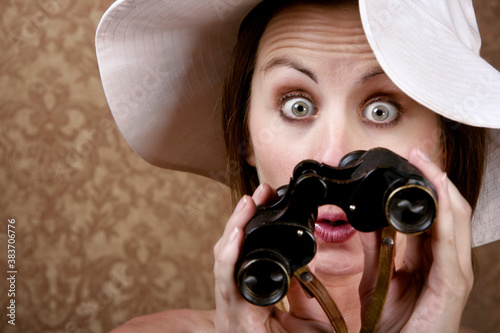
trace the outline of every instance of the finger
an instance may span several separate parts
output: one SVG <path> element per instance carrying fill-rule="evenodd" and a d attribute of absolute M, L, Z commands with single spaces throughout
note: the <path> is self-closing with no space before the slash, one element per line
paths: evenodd
<path fill-rule="evenodd" d="M 241 198 L 228 222 L 225 227 L 223 235 L 219 240 L 214 247 L 214 255 L 216 256 L 220 246 L 220 243 L 224 241 L 229 235 L 235 227 L 243 230 L 248 221 L 244 221 L 239 219 L 234 219 L 233 215 L 237 214 L 243 207 L 246 203 L 247 200 L 253 200 L 256 206 L 262 205 L 268 203 L 276 201 L 278 197 L 277 192 L 267 184 L 261 184 L 255 191 L 251 198 L 245 195 Z"/>
<path fill-rule="evenodd" d="M 438 191 L 438 195 L 440 202 L 440 210 L 438 213 L 438 222 L 436 228 L 438 236 L 442 241 L 434 251 L 438 251 L 449 244 L 454 244 L 454 248 L 456 252 L 456 256 L 460 270 L 466 280 L 463 284 L 469 290 L 472 286 L 473 281 L 472 256 L 472 233 L 470 224 L 472 211 L 470 206 L 452 183 L 447 177 L 443 177 L 441 187 Z M 454 227 L 454 236 L 443 234 L 443 230 L 441 227 L 441 221 L 446 221 Z M 440 257 L 438 254 L 437 259 L 443 259 L 443 265 L 447 265 L 446 261 L 451 259 L 448 257 Z M 456 283 L 461 283 L 458 279 Z"/>
<path fill-rule="evenodd" d="M 472 208 L 455 186 L 449 179 L 446 179 L 450 204 L 450 207 L 453 212 L 455 228 L 455 235 L 459 253 L 459 256 L 465 258 L 470 261 L 470 265 L 472 265 L 471 259 L 472 239 L 472 228 L 471 224 L 472 216 Z"/>
<path fill-rule="evenodd" d="M 214 271 L 216 286 L 216 303 L 222 307 L 226 307 L 237 299 L 241 298 L 234 280 L 234 273 L 235 265 L 239 255 L 243 239 L 243 228 L 255 213 L 256 207 L 254 202 L 250 196 L 244 196 L 238 204 L 234 212 L 228 221 L 225 232 L 219 241 L 214 252 L 215 258 Z"/>
<path fill-rule="evenodd" d="M 257 206 L 264 205 L 268 205 L 275 202 L 279 198 L 276 190 L 274 189 L 269 185 L 265 183 L 259 185 L 252 196 L 252 198 Z"/>
<path fill-rule="evenodd" d="M 234 230 L 236 228 L 243 228 L 245 222 L 238 218 L 237 217 L 241 210 L 243 210 L 247 204 L 247 202 L 252 199 L 248 195 L 244 195 L 240 200 L 236 206 L 225 227 L 223 234 L 219 240 L 214 247 L 214 256 L 217 256 L 217 254 L 221 245 L 220 244 L 225 242 L 229 236 Z"/>
<path fill-rule="evenodd" d="M 435 187 L 438 197 L 439 208 L 438 206 L 436 223 L 434 223 L 432 230 L 432 235 L 435 240 L 450 245 L 451 247 L 455 247 L 455 231 L 453 223 L 453 211 L 451 208 L 448 190 L 448 183 L 446 180 L 446 174 L 434 163 L 430 159 L 427 155 L 418 148 L 411 150 L 409 158 L 410 163 L 414 164 Z"/>

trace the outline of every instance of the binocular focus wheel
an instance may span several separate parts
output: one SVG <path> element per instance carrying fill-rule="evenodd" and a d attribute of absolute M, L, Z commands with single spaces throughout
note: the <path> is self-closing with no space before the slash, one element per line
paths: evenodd
<path fill-rule="evenodd" d="M 358 161 L 359 159 L 366 151 L 362 150 L 356 150 L 358 151 L 354 151 L 348 154 L 343 157 L 342 158 L 339 163 L 339 167 L 344 167 L 348 166 L 353 163 Z"/>

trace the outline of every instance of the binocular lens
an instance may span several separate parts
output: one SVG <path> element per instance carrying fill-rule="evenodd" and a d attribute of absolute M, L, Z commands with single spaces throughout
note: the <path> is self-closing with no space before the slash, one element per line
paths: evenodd
<path fill-rule="evenodd" d="M 399 188 L 391 194 L 386 207 L 386 213 L 391 224 L 398 230 L 405 233 L 416 233 L 425 231 L 433 222 L 436 210 L 436 203 L 434 198 L 426 188 L 418 185 L 412 185 Z"/>
<path fill-rule="evenodd" d="M 264 306 L 273 304 L 280 300 L 287 293 L 289 282 L 289 276 L 286 269 L 279 262 L 265 258 L 250 260 L 240 271 L 238 279 L 243 296 L 249 301 L 254 304 Z"/>

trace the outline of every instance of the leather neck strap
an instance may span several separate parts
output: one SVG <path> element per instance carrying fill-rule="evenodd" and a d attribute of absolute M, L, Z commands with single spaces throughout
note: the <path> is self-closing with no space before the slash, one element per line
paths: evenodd
<path fill-rule="evenodd" d="M 328 293 L 328 292 L 321 282 L 314 276 L 307 266 L 304 266 L 296 271 L 294 275 L 298 279 L 302 286 L 311 296 L 315 297 L 327 315 L 333 328 L 335 333 L 347 333 L 347 327 L 343 317 L 335 303 Z"/>
<path fill-rule="evenodd" d="M 382 231 L 378 272 L 378 276 L 374 293 L 370 301 L 369 307 L 362 324 L 361 333 L 374 332 L 381 315 L 388 291 L 394 268 L 394 253 L 396 232 L 394 228 L 390 227 L 385 227 Z M 304 290 L 308 292 L 311 296 L 315 297 L 327 315 L 333 328 L 335 333 L 347 333 L 347 327 L 342 315 L 335 303 L 328 293 L 326 289 L 318 279 L 313 274 L 306 265 L 295 272 L 294 275 L 301 284 Z"/>

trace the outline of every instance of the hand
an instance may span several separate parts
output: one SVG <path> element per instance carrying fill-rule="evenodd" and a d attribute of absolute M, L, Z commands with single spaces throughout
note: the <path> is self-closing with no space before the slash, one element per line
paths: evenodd
<path fill-rule="evenodd" d="M 428 232 L 415 236 L 406 236 L 407 241 L 403 264 L 394 272 L 385 306 L 378 327 L 382 332 L 458 332 L 462 313 L 473 283 L 473 274 L 471 258 L 471 207 L 446 175 L 423 153 L 418 149 L 412 149 L 408 160 L 418 168 L 435 186 L 438 196 L 438 214 L 435 222 Z M 365 312 L 375 285 L 377 273 L 377 265 L 379 253 L 380 233 L 360 234 L 363 243 L 365 256 L 365 266 L 360 287 L 360 294 L 363 311 Z"/>
<path fill-rule="evenodd" d="M 214 247 L 215 263 L 214 267 L 215 283 L 216 312 L 214 321 L 216 332 L 258 332 L 305 332 L 331 332 L 331 326 L 321 322 L 298 318 L 288 312 L 283 312 L 274 306 L 266 307 L 254 306 L 243 298 L 234 280 L 234 273 L 235 265 L 239 255 L 244 236 L 244 228 L 256 211 L 256 206 L 275 202 L 278 197 L 276 191 L 266 184 L 262 184 L 255 192 L 252 197 L 244 196 L 240 201 L 229 219 L 222 237 Z M 304 293 L 296 280 L 292 278 L 289 292 Z M 311 300 L 318 306 L 315 300 Z"/>
<path fill-rule="evenodd" d="M 271 325 L 273 325 L 272 312 L 272 307 L 261 307 L 255 306 L 245 300 L 241 295 L 234 280 L 234 274 L 235 264 L 239 255 L 243 240 L 244 234 L 244 228 L 256 211 L 256 206 L 269 202 L 277 197 L 276 192 L 269 186 L 265 184 L 260 186 L 255 192 L 252 197 L 245 195 L 241 199 L 227 223 L 223 235 L 214 247 L 215 265 L 214 264 L 216 308 L 215 329 L 216 332 L 267 332 Z"/>

